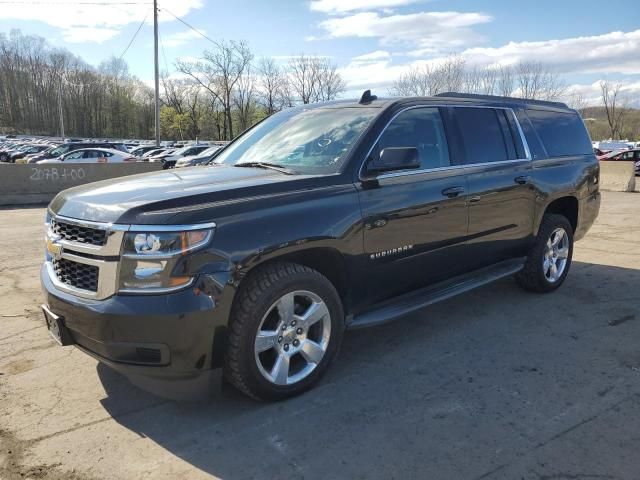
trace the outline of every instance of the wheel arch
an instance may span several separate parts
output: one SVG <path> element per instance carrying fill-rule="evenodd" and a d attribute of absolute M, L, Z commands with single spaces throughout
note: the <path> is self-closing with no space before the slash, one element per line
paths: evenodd
<path fill-rule="evenodd" d="M 346 314 L 349 310 L 350 296 L 349 277 L 347 264 L 343 254 L 337 249 L 330 247 L 314 247 L 283 253 L 280 255 L 272 257 L 254 265 L 244 273 L 236 288 L 241 289 L 247 278 L 257 270 L 274 263 L 285 262 L 297 263 L 306 266 L 315 270 L 324 276 L 332 283 L 339 295 Z"/>
<path fill-rule="evenodd" d="M 578 228 L 579 210 L 579 201 L 574 195 L 566 195 L 555 199 L 548 204 L 545 208 L 542 215 L 541 214 L 537 227 L 536 234 L 538 230 L 543 217 L 547 214 L 557 214 L 562 215 L 568 220 L 572 227 L 574 234 Z"/>

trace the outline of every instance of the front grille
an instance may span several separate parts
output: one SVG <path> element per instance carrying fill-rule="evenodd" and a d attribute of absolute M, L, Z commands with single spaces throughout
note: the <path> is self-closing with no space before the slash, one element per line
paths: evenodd
<path fill-rule="evenodd" d="M 106 244 L 107 234 L 106 230 L 92 228 L 78 225 L 54 219 L 51 219 L 51 229 L 54 234 L 59 235 L 62 239 L 75 242 L 88 244 L 98 246 L 102 246 Z"/>
<path fill-rule="evenodd" d="M 60 281 L 72 287 L 93 292 L 97 292 L 98 288 L 99 268 L 95 266 L 79 263 L 62 258 L 58 260 L 53 260 L 53 268 L 56 275 Z"/>

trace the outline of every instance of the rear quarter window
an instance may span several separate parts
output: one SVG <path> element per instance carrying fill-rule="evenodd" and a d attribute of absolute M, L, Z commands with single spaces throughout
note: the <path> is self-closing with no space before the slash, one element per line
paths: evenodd
<path fill-rule="evenodd" d="M 527 109 L 527 114 L 533 126 L 537 132 L 547 152 L 551 156 L 564 156 L 592 154 L 593 151 L 590 139 L 582 121 L 577 114 L 543 110 Z"/>

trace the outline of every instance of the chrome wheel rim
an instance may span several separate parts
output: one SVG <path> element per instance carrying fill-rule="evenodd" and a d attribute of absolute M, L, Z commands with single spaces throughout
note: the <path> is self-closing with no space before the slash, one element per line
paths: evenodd
<path fill-rule="evenodd" d="M 569 253 L 569 237 L 567 233 L 563 228 L 559 227 L 554 230 L 549 237 L 546 244 L 543 260 L 543 270 L 546 280 L 551 283 L 557 282 L 562 276 L 567 266 Z"/>
<path fill-rule="evenodd" d="M 255 361 L 260 372 L 268 382 L 278 385 L 292 385 L 308 377 L 323 359 L 329 343 L 331 332 L 331 318 L 325 302 L 317 295 L 308 291 L 300 290 L 285 294 L 272 305 L 262 319 L 257 331 L 254 344 Z"/>

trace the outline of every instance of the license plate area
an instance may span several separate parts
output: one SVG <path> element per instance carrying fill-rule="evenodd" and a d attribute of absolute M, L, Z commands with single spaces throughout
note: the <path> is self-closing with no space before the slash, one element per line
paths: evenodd
<path fill-rule="evenodd" d="M 61 346 L 71 345 L 74 343 L 70 333 L 64 324 L 64 318 L 53 313 L 45 304 L 41 306 L 43 312 L 47 328 L 53 339 Z"/>

